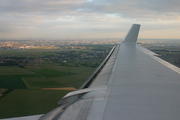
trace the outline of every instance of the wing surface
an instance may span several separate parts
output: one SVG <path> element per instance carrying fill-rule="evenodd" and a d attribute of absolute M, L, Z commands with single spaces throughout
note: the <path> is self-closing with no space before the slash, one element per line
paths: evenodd
<path fill-rule="evenodd" d="M 180 113 L 179 115 L 180 108 L 180 69 L 161 59 L 156 56 L 158 55 L 136 44 L 137 39 L 139 31 L 140 25 L 134 24 L 131 28 L 129 32 L 126 36 L 121 44 L 117 44 L 116 46 L 108 56 L 93 74 L 78 91 L 71 92 L 62 98 L 58 103 L 58 107 L 52 111 L 51 111 L 40 118 L 42 120 L 47 120 L 51 119 L 56 120 L 180 120 Z"/>

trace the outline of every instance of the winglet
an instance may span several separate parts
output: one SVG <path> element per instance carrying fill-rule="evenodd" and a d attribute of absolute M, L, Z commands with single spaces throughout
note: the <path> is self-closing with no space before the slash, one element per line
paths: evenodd
<path fill-rule="evenodd" d="M 136 43 L 137 40 L 140 27 L 140 25 L 138 24 L 133 24 L 131 28 L 124 39 L 122 40 L 125 42 L 131 42 Z"/>

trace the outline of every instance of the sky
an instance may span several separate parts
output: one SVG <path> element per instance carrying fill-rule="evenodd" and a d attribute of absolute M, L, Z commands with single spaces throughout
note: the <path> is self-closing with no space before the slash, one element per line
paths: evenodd
<path fill-rule="evenodd" d="M 0 38 L 123 38 L 126 34 L 130 28 L 132 24 L 141 24 L 141 30 L 140 28 L 139 38 L 147 38 L 170 39 L 180 39 L 180 0 L 0 0 Z"/>

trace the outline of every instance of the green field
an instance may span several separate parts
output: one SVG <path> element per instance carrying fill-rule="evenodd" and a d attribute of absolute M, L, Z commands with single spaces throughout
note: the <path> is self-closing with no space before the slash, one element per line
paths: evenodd
<path fill-rule="evenodd" d="M 65 87 L 69 87 L 65 84 L 59 83 L 50 79 L 44 78 L 23 78 L 24 83 L 25 83 L 29 90 L 30 89 L 34 89 L 49 88 L 56 88 Z"/>
<path fill-rule="evenodd" d="M 57 107 L 57 102 L 66 94 L 71 91 L 52 91 L 34 90 L 14 90 L 14 91 L 7 95 L 7 96 L 0 100 L 0 119 L 2 118 L 6 118 L 15 117 L 32 115 L 43 114 L 48 112 L 56 107 Z"/>
<path fill-rule="evenodd" d="M 39 77 L 38 75 L 34 74 L 21 74 L 17 75 L 0 75 L 0 88 L 15 89 L 27 89 L 27 87 L 22 79 L 22 78 L 26 78 Z"/>
<path fill-rule="evenodd" d="M 1 79 L 6 78 L 28 78 L 37 77 L 41 77 L 39 75 L 35 74 L 19 74 L 15 75 L 0 75 L 0 77 Z"/>
<path fill-rule="evenodd" d="M 22 78 L 2 78 L 4 79 L 0 78 L 0 88 L 15 89 L 27 89 L 26 85 L 25 84 L 21 79 Z"/>
<path fill-rule="evenodd" d="M 32 72 L 28 70 L 21 68 L 18 66 L 0 66 L 0 75 L 11 75 L 24 74 L 32 74 Z"/>
<path fill-rule="evenodd" d="M 15 89 L 6 96 L 0 99 L 0 118 L 6 118 L 24 116 L 32 115 L 43 114 L 51 110 L 57 106 L 57 102 L 66 94 L 71 91 L 64 90 L 66 91 L 60 90 L 42 90 L 42 88 L 54 88 L 73 87 L 77 89 L 80 87 L 93 72 L 96 68 L 86 67 L 73 67 L 59 66 L 59 63 L 55 63 L 51 61 L 45 61 L 41 60 L 42 65 L 27 66 L 23 66 L 24 68 L 17 66 L 0 66 L 0 88 L 11 89 Z M 57 55 L 56 51 L 57 52 L 64 50 L 62 49 L 41 48 L 37 49 L 13 50 L 0 51 L 0 55 L 4 57 L 9 56 L 28 57 L 32 57 L 36 59 L 38 57 L 42 57 L 52 55 Z M 73 49 L 73 51 L 80 51 L 82 52 L 91 51 L 91 49 Z M 67 51 L 72 51 L 72 49 L 67 49 Z"/>
<path fill-rule="evenodd" d="M 84 82 L 92 73 L 95 69 L 96 68 L 82 67 L 70 67 L 51 65 L 47 65 L 45 66 L 26 66 L 25 68 L 11 67 L 0 67 L 0 71 L 3 71 L 3 69 L 6 69 L 6 71 L 11 71 L 12 75 L 9 74 L 11 73 L 6 73 L 0 74 L 0 87 L 5 88 L 10 88 L 15 89 L 15 90 L 2 99 L 0 99 L 0 119 L 2 118 L 6 118 L 24 116 L 30 115 L 43 114 L 51 110 L 56 107 L 57 107 L 57 102 L 66 94 L 71 91 L 50 90 L 52 91 L 45 90 L 41 90 L 41 88 L 54 88 L 69 87 L 73 87 L 78 89 Z M 22 72 L 17 72 L 16 70 L 20 70 Z"/>
<path fill-rule="evenodd" d="M 51 78 L 51 79 L 60 83 L 69 85 L 70 86 L 74 87 L 78 89 L 84 82 L 87 78 L 88 80 L 88 77 L 92 74 L 95 69 L 95 68 L 79 67 L 67 67 L 59 66 L 61 67 L 53 68 L 52 69 L 60 70 L 62 69 L 63 71 L 75 73 L 77 74 L 69 76 L 64 76 L 60 78 L 56 77 L 57 78 Z"/>
<path fill-rule="evenodd" d="M 43 76 L 47 78 L 56 77 L 67 76 L 72 74 L 68 73 L 67 73 L 54 70 L 46 69 L 42 69 L 38 70 L 30 70 L 35 73 Z"/>
<path fill-rule="evenodd" d="M 11 71 L 12 75 L 11 76 L 9 72 L 5 74 L 5 72 L 1 74 L 0 72 L 0 88 L 15 89 L 32 89 L 51 88 L 70 87 L 74 87 L 78 89 L 83 83 L 91 74 L 95 69 L 96 68 L 82 67 L 67 67 L 61 66 L 50 65 L 46 66 L 28 66 L 24 68 L 10 67 L 0 67 L 0 71 L 3 71 L 4 68 L 6 71 Z M 21 75 L 20 73 L 22 72 L 17 72 L 17 70 L 23 71 Z M 29 73 L 30 74 L 25 74 L 25 73 Z"/>

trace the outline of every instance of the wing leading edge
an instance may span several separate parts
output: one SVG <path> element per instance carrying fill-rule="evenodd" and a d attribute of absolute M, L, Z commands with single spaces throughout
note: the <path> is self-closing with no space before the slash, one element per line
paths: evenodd
<path fill-rule="evenodd" d="M 41 117 L 40 120 L 47 120 L 51 119 L 56 120 L 118 120 L 116 119 L 123 120 L 163 120 L 176 120 L 180 119 L 180 94 L 179 96 L 180 88 L 180 69 L 174 66 L 155 56 L 156 54 L 136 44 L 137 39 L 139 31 L 140 25 L 134 24 L 122 42 L 116 46 L 112 52 L 106 60 L 98 68 L 83 86 L 87 86 L 77 91 L 72 92 L 63 97 L 58 103 L 58 107 L 57 108 Z"/>

